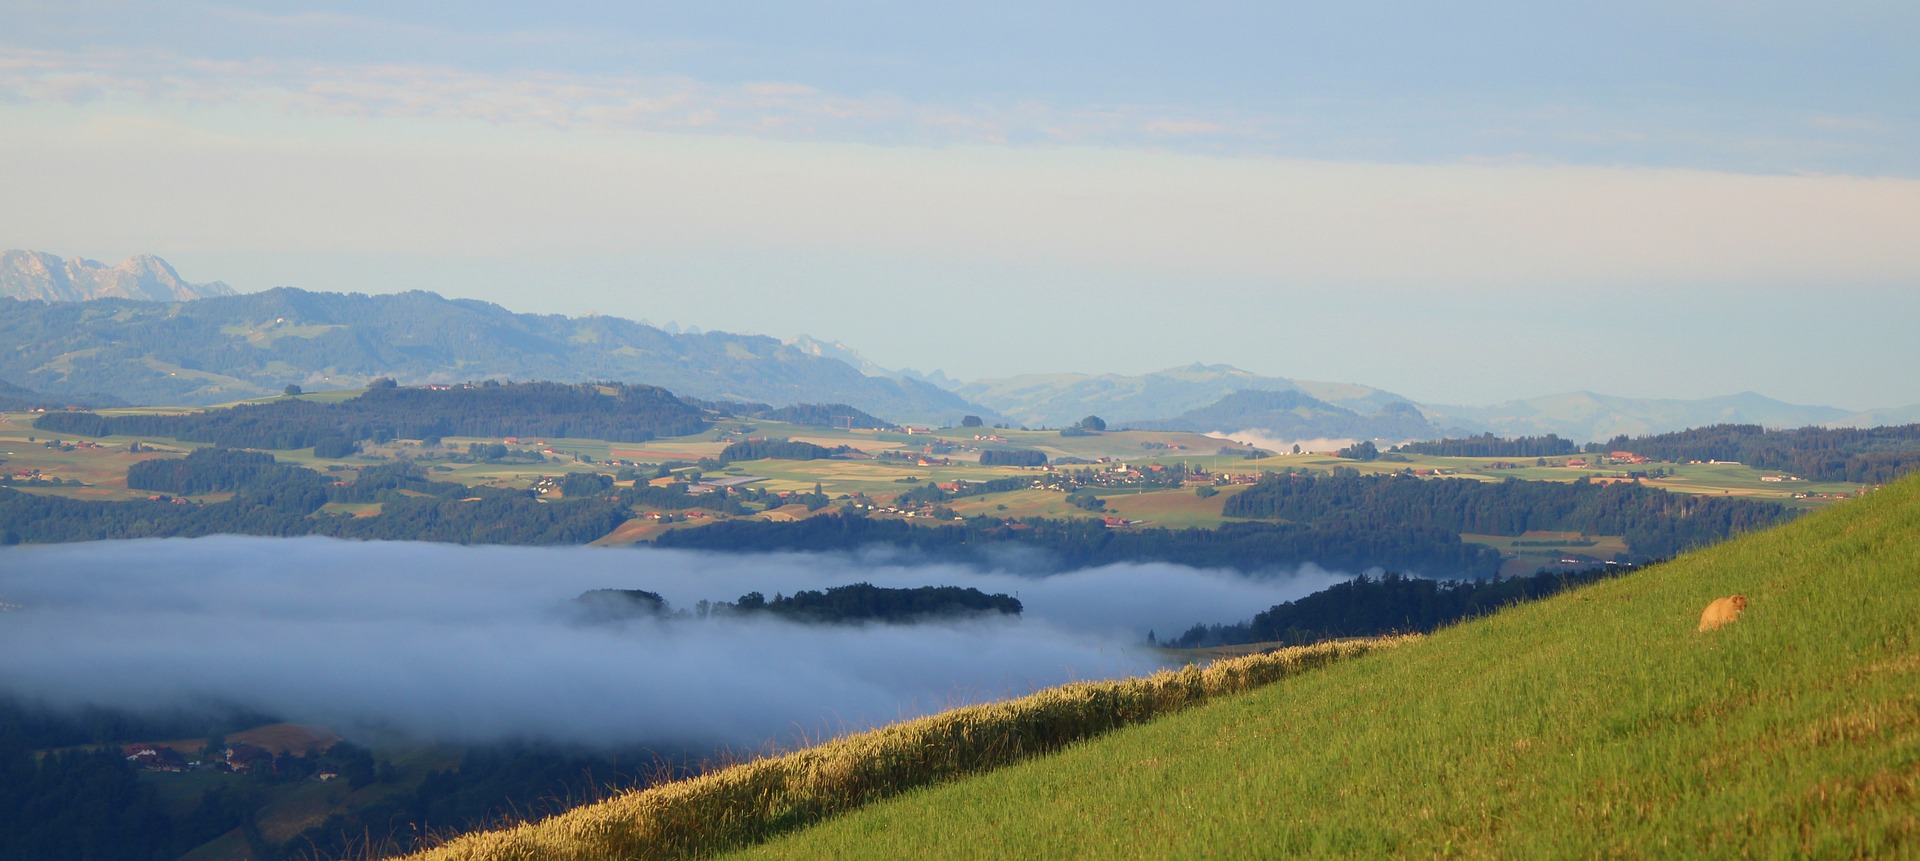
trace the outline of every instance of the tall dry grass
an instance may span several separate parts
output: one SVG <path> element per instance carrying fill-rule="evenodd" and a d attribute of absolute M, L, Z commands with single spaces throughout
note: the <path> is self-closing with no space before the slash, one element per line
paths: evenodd
<path fill-rule="evenodd" d="M 664 859 L 703 856 L 746 845 L 911 789 L 1020 761 L 1125 726 L 1181 710 L 1219 696 L 1246 691 L 1321 666 L 1418 639 L 1410 636 L 1316 644 L 1215 662 L 1128 680 L 1069 684 L 1010 701 L 966 707 L 834 740 L 814 747 L 738 765 L 682 781 L 634 791 L 537 822 L 463 836 L 410 857 L 419 861 L 470 861 L 474 859 Z"/>

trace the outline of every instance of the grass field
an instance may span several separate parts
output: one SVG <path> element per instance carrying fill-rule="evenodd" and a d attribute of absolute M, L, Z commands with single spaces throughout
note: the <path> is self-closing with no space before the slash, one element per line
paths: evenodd
<path fill-rule="evenodd" d="M 1234 857 L 1325 856 L 1410 857 L 1913 857 L 1920 852 L 1920 476 L 1842 506 L 1623 577 L 1442 631 L 1415 645 L 1302 676 L 976 778 L 917 791 L 743 853 L 764 858 Z M 1717 632 L 1695 632 L 1701 607 L 1734 592 L 1751 601 L 1743 617 Z"/>
<path fill-rule="evenodd" d="M 605 859 L 689 857 L 764 838 L 914 787 L 1024 760 L 1077 741 L 1384 649 L 1400 648 L 1418 637 L 1394 637 L 1297 647 L 1125 680 L 1071 684 L 1005 702 L 971 706 L 846 737 L 784 755 L 760 759 L 679 781 L 630 792 L 534 823 L 469 835 L 413 857 L 424 859 Z"/>

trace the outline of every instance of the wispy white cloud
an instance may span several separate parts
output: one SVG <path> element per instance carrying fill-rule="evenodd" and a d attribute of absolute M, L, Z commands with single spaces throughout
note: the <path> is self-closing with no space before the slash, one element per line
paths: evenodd
<path fill-rule="evenodd" d="M 917 105 L 886 95 L 846 96 L 792 81 L 761 81 L 739 84 L 710 83 L 681 76 L 584 75 L 542 72 L 506 75 L 445 66 L 410 64 L 304 64 L 263 60 L 221 61 L 122 51 L 57 52 L 14 49 L 0 52 L 0 97 L 15 102 L 45 102 L 78 105 L 114 100 L 187 105 L 263 105 L 294 115 L 476 120 L 497 124 L 594 131 L 701 131 L 789 139 L 878 139 L 912 143 L 1001 142 L 1018 137 L 1060 140 L 1096 138 L 1141 121 L 1092 113 L 1065 117 L 1029 102 L 1008 107 Z M 1179 134 L 1226 133 L 1224 125 L 1185 123 Z"/>
<path fill-rule="evenodd" d="M 858 93 L 839 92 L 800 80 L 713 81 L 680 74 L 593 74 L 547 70 L 503 72 L 442 63 L 212 59 L 152 50 L 113 49 L 57 50 L 0 47 L 0 102 L 84 106 L 116 101 L 156 106 L 264 107 L 292 117 L 335 116 L 380 119 L 461 120 L 572 131 L 692 131 L 780 140 L 922 145 L 981 144 L 1043 144 L 1162 149 L 1228 155 L 1426 162 L 1631 163 L 1657 152 L 1654 163 L 1691 163 L 1686 153 L 1703 153 L 1768 170 L 1877 159 L 1880 142 L 1898 129 L 1879 116 L 1815 116 L 1791 122 L 1800 133 L 1750 131 L 1734 116 L 1690 125 L 1696 114 L 1641 106 L 1627 116 L 1589 106 L 1548 104 L 1532 107 L 1407 104 L 1317 98 L 1262 105 L 1193 106 L 1150 102 L 1068 103 L 1022 95 L 941 101 L 912 100 L 882 89 Z M 312 26 L 348 26 L 335 15 L 321 15 Z M 368 20 L 364 26 L 407 26 Z"/>

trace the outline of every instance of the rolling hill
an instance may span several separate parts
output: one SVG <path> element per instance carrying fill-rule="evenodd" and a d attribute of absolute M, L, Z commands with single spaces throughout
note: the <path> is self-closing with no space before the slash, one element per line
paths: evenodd
<path fill-rule="evenodd" d="M 1440 632 L 1422 643 L 1332 667 L 1001 771 L 899 798 L 745 853 L 758 857 L 1021 857 L 1070 846 L 1077 857 L 1270 857 L 1300 855 L 1527 857 L 1906 857 L 1920 845 L 1920 578 L 1920 478 L 1909 478 L 1864 500 L 1627 576 Z M 1750 599 L 1745 615 L 1723 630 L 1697 633 L 1695 622 L 1711 599 L 1737 593 Z"/>
<path fill-rule="evenodd" d="M 773 769 L 751 765 L 652 793 L 662 800 L 736 783 L 769 829 L 792 832 L 741 854 L 777 858 L 1203 857 L 1360 856 L 1582 857 L 1641 856 L 1905 857 L 1920 844 L 1920 579 L 1920 476 L 1849 504 L 1623 576 L 1436 633 L 1423 640 L 1292 676 L 1246 693 L 1206 699 L 1183 712 L 989 772 L 893 797 L 844 815 L 767 794 L 792 783 Z M 673 857 L 708 854 L 729 844 L 634 843 L 623 834 L 680 833 L 623 796 L 521 829 L 462 839 L 425 855 L 431 859 Z M 1729 593 L 1747 597 L 1746 613 L 1720 631 L 1696 631 L 1702 607 Z M 832 783 L 844 772 L 911 768 L 911 757 L 866 763 L 819 758 L 808 782 Z M 887 751 L 885 730 L 834 744 Z M 701 822 L 733 815 L 703 808 Z"/>

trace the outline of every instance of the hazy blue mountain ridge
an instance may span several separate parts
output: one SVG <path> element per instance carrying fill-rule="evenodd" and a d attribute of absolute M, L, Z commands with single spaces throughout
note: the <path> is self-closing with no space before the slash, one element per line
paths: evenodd
<path fill-rule="evenodd" d="M 1476 427 L 1504 436 L 1534 436 L 1552 433 L 1577 441 L 1603 441 L 1623 434 L 1631 436 L 1722 424 L 1756 424 L 1772 428 L 1791 428 L 1822 424 L 1847 417 L 1847 411 L 1832 407 L 1789 404 L 1751 392 L 1693 400 L 1629 398 L 1581 391 L 1512 401 L 1487 407 L 1421 405 L 1422 410 L 1436 425 Z"/>
<path fill-rule="evenodd" d="M 1172 418 L 1130 423 L 1128 427 L 1208 433 L 1221 432 L 1258 431 L 1262 436 L 1282 440 L 1322 439 L 1326 438 L 1381 439 L 1398 442 L 1433 438 L 1442 435 L 1410 402 L 1390 403 L 1373 414 L 1364 414 L 1323 401 L 1299 391 L 1244 391 L 1233 393 L 1212 404 L 1189 411 Z"/>
<path fill-rule="evenodd" d="M 1060 374 L 1030 374 L 966 382 L 955 389 L 959 394 L 990 407 L 1022 423 L 1040 426 L 1069 426 L 1086 415 L 1097 414 L 1113 425 L 1163 420 L 1219 402 L 1223 398 L 1244 391 L 1301 392 L 1326 403 L 1363 413 L 1373 413 L 1387 404 L 1408 401 L 1399 395 L 1362 385 L 1303 381 L 1257 375 L 1226 364 L 1196 364 L 1138 375 L 1066 373 Z"/>
<path fill-rule="evenodd" d="M 716 332 L 677 335 L 622 318 L 519 314 L 489 303 L 445 298 L 421 291 L 382 295 L 319 293 L 278 287 L 261 293 L 168 303 L 110 299 L 79 303 L 0 300 L 0 377 L 52 394 L 100 392 L 135 403 L 209 404 L 274 394 L 290 383 L 313 389 L 356 387 L 383 375 L 411 385 L 492 378 L 561 381 L 611 380 L 656 385 L 693 397 L 774 403 L 843 402 L 896 421 L 947 422 L 969 413 L 991 413 L 935 385 L 908 379 L 870 377 L 837 360 L 805 354 L 772 338 Z"/>
<path fill-rule="evenodd" d="M 1062 427 L 1096 414 L 1112 425 L 1212 431 L 1257 431 L 1269 437 L 1406 439 L 1485 432 L 1506 436 L 1555 434 L 1578 442 L 1728 423 L 1783 427 L 1897 424 L 1920 420 L 1920 405 L 1858 412 L 1787 403 L 1750 392 L 1695 400 L 1629 398 L 1581 391 L 1480 406 L 1421 404 L 1373 386 L 1263 376 L 1228 365 L 1200 363 L 1143 374 L 1033 374 L 960 382 L 942 373 L 883 368 L 844 343 L 802 335 L 784 342 L 761 336 L 655 326 L 616 317 L 521 314 L 493 304 L 418 291 L 380 295 L 317 293 L 287 287 L 239 296 L 221 281 L 190 285 L 159 257 L 140 255 L 114 267 L 39 252 L 7 251 L 0 261 L 0 378 L 31 390 L 14 402 L 209 404 L 276 394 L 290 383 L 311 389 L 357 387 L 380 375 L 411 384 L 487 379 L 575 381 L 606 380 L 657 385 L 694 398 L 775 404 L 842 403 L 894 421 L 946 425 L 968 414 L 1027 426 Z"/>

